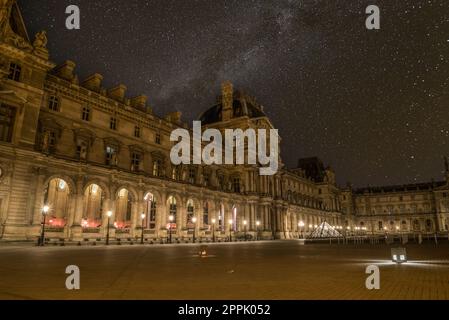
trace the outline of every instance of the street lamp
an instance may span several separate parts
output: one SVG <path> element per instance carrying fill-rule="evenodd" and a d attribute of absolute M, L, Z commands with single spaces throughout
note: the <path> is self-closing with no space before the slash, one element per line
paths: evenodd
<path fill-rule="evenodd" d="M 174 216 L 172 215 L 170 215 L 169 218 L 169 242 L 171 245 L 172 241 L 172 224 L 174 220 Z"/>
<path fill-rule="evenodd" d="M 213 242 L 215 242 L 215 227 L 216 219 L 213 218 L 211 221 L 212 223 L 212 230 Z"/>
<path fill-rule="evenodd" d="M 245 219 L 243 222 L 244 228 L 245 230 L 244 231 L 245 241 L 247 241 L 247 222 Z"/>
<path fill-rule="evenodd" d="M 107 228 L 106 241 L 106 245 L 109 245 L 109 235 L 110 223 L 110 219 L 112 215 L 112 211 L 109 210 L 107 213 L 108 220 L 107 223 Z"/>
<path fill-rule="evenodd" d="M 259 231 L 260 221 L 256 221 L 256 241 L 259 240 Z"/>
<path fill-rule="evenodd" d="M 230 235 L 229 238 L 231 243 L 232 241 L 232 229 L 233 221 L 232 219 L 228 219 L 230 220 L 228 221 L 230 226 L 229 232 L 230 230 Z"/>
<path fill-rule="evenodd" d="M 144 220 L 146 215 L 144 214 L 146 213 L 142 213 L 141 216 L 141 228 L 142 226 L 141 235 L 141 244 L 144 244 Z"/>
<path fill-rule="evenodd" d="M 193 243 L 197 242 L 196 241 L 195 237 L 196 227 L 197 218 L 195 217 L 193 217 L 192 220 L 193 226 L 194 224 L 193 233 Z"/>
<path fill-rule="evenodd" d="M 298 224 L 298 226 L 300 229 L 300 236 L 302 239 L 303 235 L 303 228 L 305 225 L 306 224 L 302 221 L 301 220 Z"/>
<path fill-rule="evenodd" d="M 45 231 L 46 217 L 50 209 L 48 205 L 45 205 L 42 209 L 43 221 L 42 226 L 41 235 L 39 243 L 40 246 L 44 246 L 45 244 Z"/>

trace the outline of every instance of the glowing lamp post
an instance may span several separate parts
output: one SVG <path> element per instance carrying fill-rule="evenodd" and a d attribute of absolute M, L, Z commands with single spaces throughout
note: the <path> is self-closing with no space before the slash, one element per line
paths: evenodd
<path fill-rule="evenodd" d="M 172 241 L 172 224 L 174 220 L 174 216 L 172 215 L 170 215 L 169 218 L 169 227 L 168 225 L 169 233 L 169 242 L 171 245 Z"/>
<path fill-rule="evenodd" d="M 244 231 L 245 241 L 247 241 L 247 222 L 245 219 L 243 222 L 244 227 Z"/>
<path fill-rule="evenodd" d="M 229 238 L 231 243 L 232 241 L 232 232 L 233 220 L 231 219 L 229 219 L 229 226 L 230 230 L 229 228 L 230 233 Z"/>
<path fill-rule="evenodd" d="M 212 224 L 212 239 L 214 243 L 215 241 L 215 227 L 216 219 L 213 219 L 211 220 Z"/>
<path fill-rule="evenodd" d="M 193 243 L 197 242 L 196 241 L 195 237 L 196 233 L 196 225 L 197 219 L 198 218 L 194 217 L 192 219 L 193 227 L 194 225 L 193 232 Z"/>
<path fill-rule="evenodd" d="M 42 246 L 46 245 L 45 244 L 45 231 L 46 217 L 50 209 L 48 205 L 45 205 L 42 209 L 43 220 L 41 232 L 41 236 L 39 241 L 39 245 Z"/>
<path fill-rule="evenodd" d="M 107 228 L 106 241 L 106 245 L 109 245 L 109 237 L 110 223 L 110 219 L 112 216 L 112 211 L 108 211 L 107 214 L 108 219 L 107 224 Z"/>
<path fill-rule="evenodd" d="M 256 242 L 259 238 L 259 231 L 260 221 L 256 221 Z"/>
<path fill-rule="evenodd" d="M 141 235 L 141 244 L 144 244 L 144 220 L 146 216 L 143 212 L 141 215 L 141 228 L 142 226 Z"/>

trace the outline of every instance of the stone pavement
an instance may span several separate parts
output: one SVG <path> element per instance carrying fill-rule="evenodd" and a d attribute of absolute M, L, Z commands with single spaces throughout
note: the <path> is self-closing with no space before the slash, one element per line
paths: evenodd
<path fill-rule="evenodd" d="M 202 299 L 405 299 L 449 299 L 449 244 L 407 246 L 409 262 L 400 266 L 390 262 L 390 247 L 383 245 L 337 245 L 321 244 L 299 245 L 299 241 L 278 241 L 274 242 L 208 244 L 208 257 L 200 258 L 197 254 L 200 245 L 170 245 L 71 247 L 0 246 L 0 299 Z M 65 288 L 65 270 L 68 265 L 77 265 L 81 271 L 81 290 L 71 292 Z M 365 287 L 365 268 L 371 264 L 379 265 L 380 271 L 381 289 L 369 291 Z"/>

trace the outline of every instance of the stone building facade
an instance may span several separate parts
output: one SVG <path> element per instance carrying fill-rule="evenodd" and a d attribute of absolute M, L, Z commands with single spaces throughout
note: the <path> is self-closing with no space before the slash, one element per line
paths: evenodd
<path fill-rule="evenodd" d="M 448 181 L 413 187 L 360 190 L 342 189 L 337 187 L 333 170 L 324 167 L 318 159 L 301 159 L 297 169 L 281 168 L 274 176 L 260 176 L 257 166 L 232 166 L 172 165 L 169 155 L 173 144 L 168 137 L 175 128 L 188 128 L 177 111 L 160 118 L 154 114 L 146 96 L 127 97 L 125 84 L 107 89 L 102 86 L 103 76 L 96 73 L 81 81 L 76 74 L 76 64 L 70 60 L 58 66 L 50 60 L 45 32 L 41 32 L 31 41 L 15 0 L 0 0 L 0 240 L 35 240 L 41 232 L 44 205 L 49 207 L 45 226 L 47 238 L 74 240 L 103 239 L 108 229 L 112 238 L 134 238 L 144 234 L 146 240 L 166 239 L 170 234 L 175 239 L 190 240 L 195 232 L 197 238 L 217 238 L 240 237 L 244 234 L 261 239 L 290 239 L 305 235 L 324 221 L 345 231 L 360 225 L 378 232 L 378 221 L 391 228 L 390 220 L 409 230 L 418 218 L 420 231 L 447 231 L 448 218 L 447 207 Z M 274 128 L 261 107 L 252 97 L 235 90 L 230 83 L 225 83 L 215 105 L 200 116 L 204 128 L 227 129 Z"/>

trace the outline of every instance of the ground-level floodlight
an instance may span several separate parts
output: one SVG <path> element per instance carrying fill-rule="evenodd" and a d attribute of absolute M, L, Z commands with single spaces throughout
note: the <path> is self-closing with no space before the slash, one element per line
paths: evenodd
<path fill-rule="evenodd" d="M 406 248 L 401 247 L 399 248 L 392 248 L 391 251 L 392 261 L 399 264 L 406 262 L 407 262 L 407 259 Z"/>

